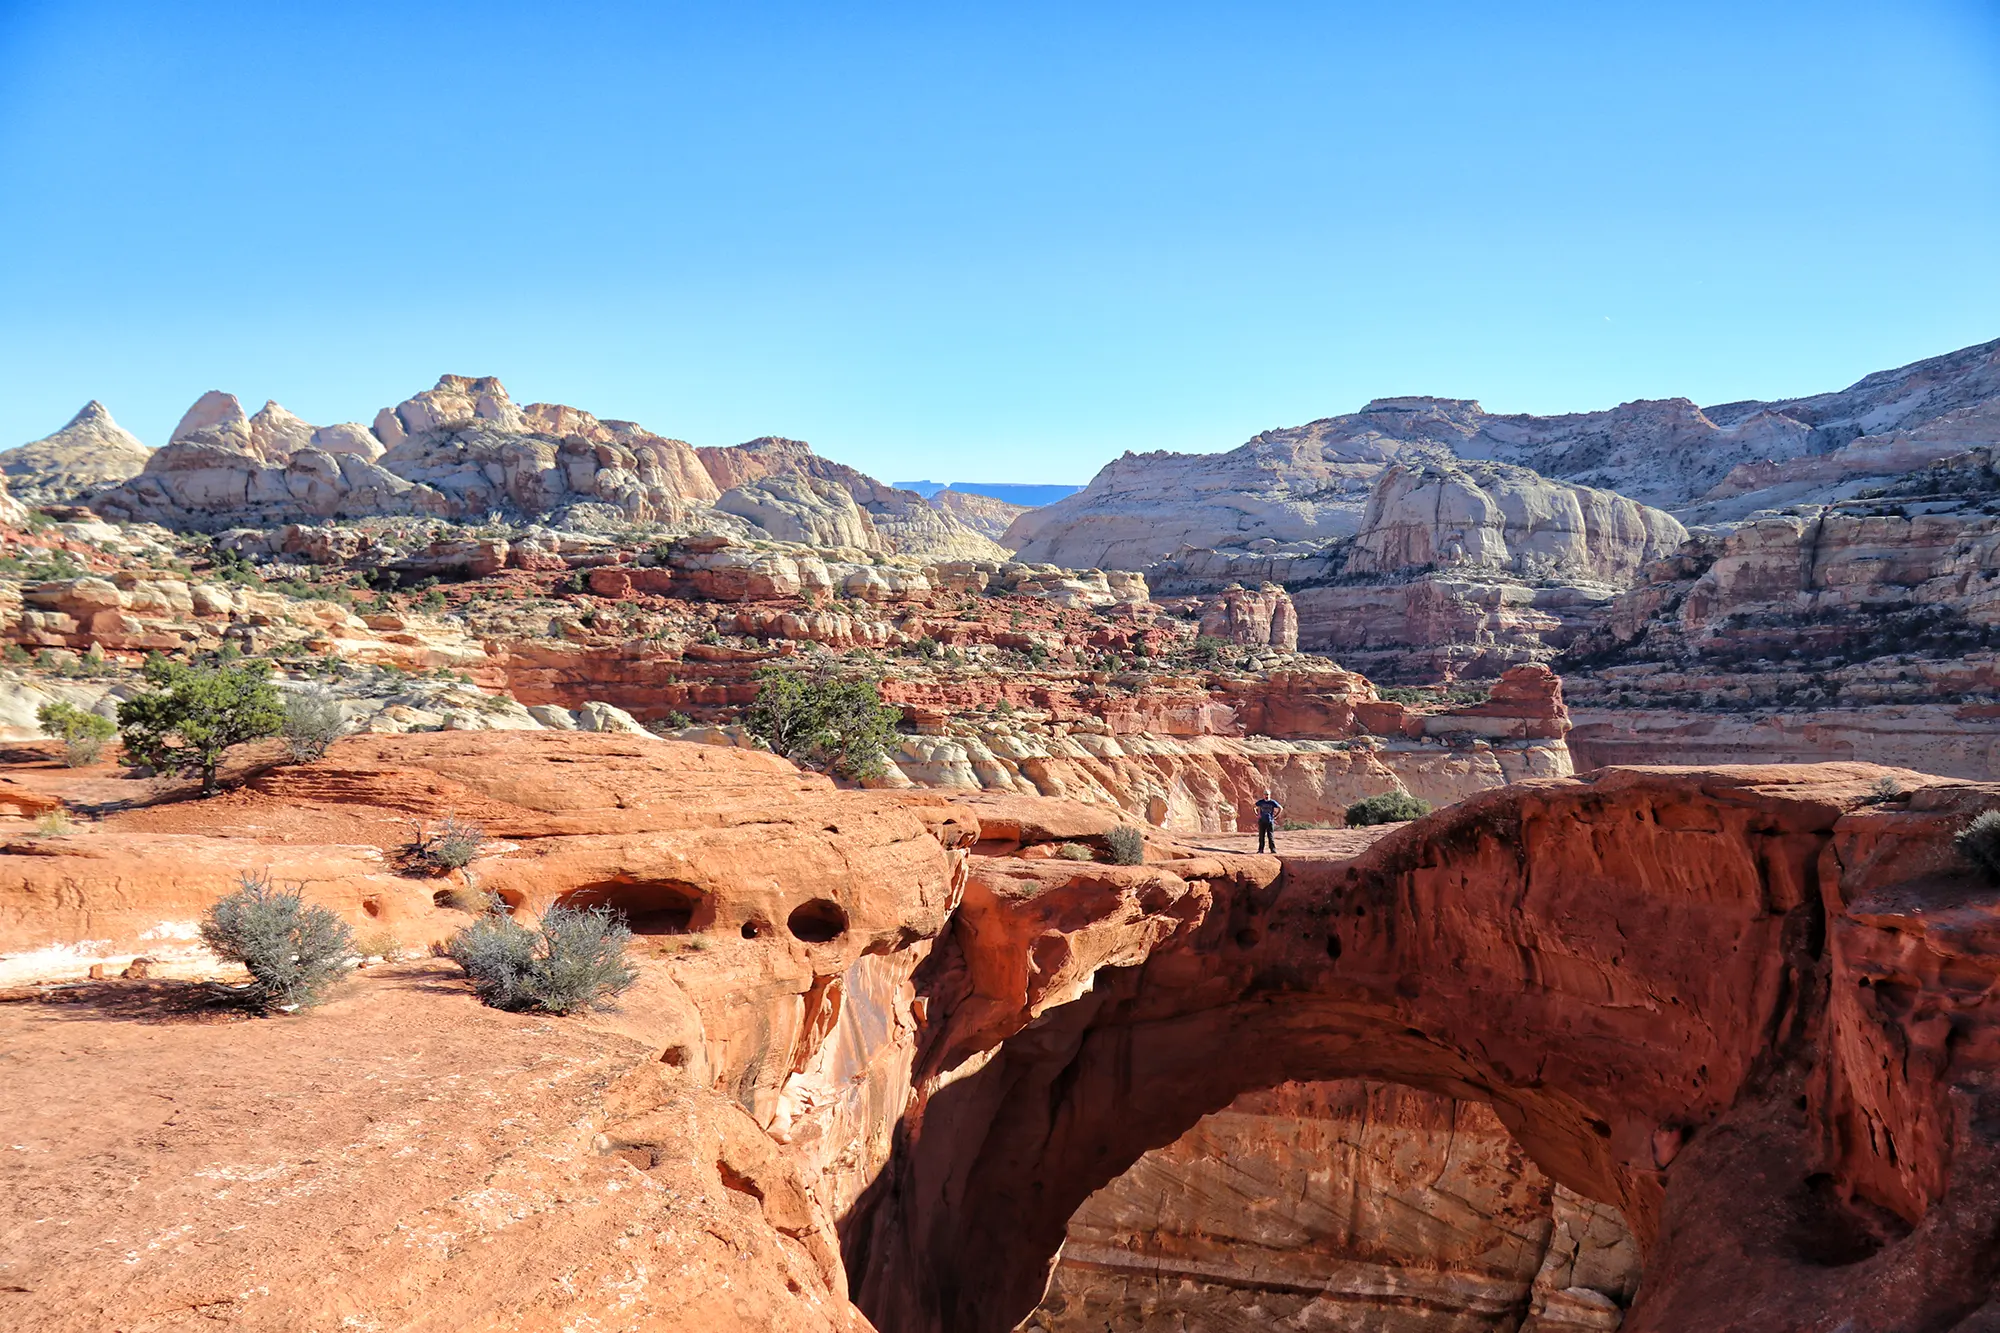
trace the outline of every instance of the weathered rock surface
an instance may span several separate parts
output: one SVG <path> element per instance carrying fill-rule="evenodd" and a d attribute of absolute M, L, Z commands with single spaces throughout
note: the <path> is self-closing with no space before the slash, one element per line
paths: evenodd
<path fill-rule="evenodd" d="M 1563 1191 L 1529 1161 L 1490 1107 L 1392 1085 L 1350 1081 L 1288 1085 L 1240 1096 L 1166 1147 L 1153 1150 L 1085 1202 L 1070 1221 L 1049 1294 L 1022 1327 L 1052 1333 L 1130 1333 L 1173 1326 L 1231 1333 L 1275 1327 L 1364 1327 L 1388 1333 L 1499 1329 L 1616 1328 L 1639 1282 L 1637 1247 L 1615 1212 Z M 1593 1311 L 1592 1322 L 1551 1322 L 1550 1303 Z"/>
<path fill-rule="evenodd" d="M 70 1226 L 9 1226 L 5 1301 L 26 1327 L 96 1328 L 226 1294 L 244 1327 L 290 1327 L 322 1310 L 396 1325 L 570 1327 L 852 1328 L 842 1284 L 881 1331 L 1008 1328 L 1032 1311 L 1072 1216 L 1091 1193 L 1243 1095 L 1291 1081 L 1385 1079 L 1458 1100 L 1484 1100 L 1542 1173 L 1623 1211 L 1645 1256 L 1627 1329 L 1884 1333 L 1977 1327 L 2000 1216 L 1991 943 L 2000 897 L 1950 851 L 1950 834 L 2000 792 L 1897 774 L 1916 794 L 1870 806 L 1875 768 L 1614 771 L 1497 791 L 1387 834 L 1358 856 L 1231 857 L 1151 836 L 1143 866 L 1050 857 L 1074 805 L 985 815 L 929 795 L 841 792 L 766 755 L 605 735 L 445 735 L 344 740 L 319 764 L 274 770 L 216 801 L 119 809 L 69 835 L 0 847 L 0 948 L 159 943 L 255 864 L 369 928 L 420 946 L 463 921 L 436 882 L 399 873 L 392 860 L 415 821 L 459 813 L 494 838 L 472 869 L 516 911 L 601 901 L 633 915 L 646 975 L 599 1044 L 579 1026 L 477 1012 L 442 974 L 381 992 L 365 976 L 329 1014 L 271 1024 L 138 1025 L 152 1054 L 114 1075 L 134 1098 L 52 1076 L 76 1038 L 32 1033 L 51 1004 L 0 1009 L 22 1077 L 0 1086 L 14 1140 L 65 1148 L 15 1157 L 7 1199 Z M 1529 1300 L 1538 1318 L 1586 1328 L 1602 1218 L 1557 1215 Z M 281 1127 L 244 1138 L 232 1091 L 201 1072 L 265 1069 L 291 1092 Z M 123 1206 L 102 1204 L 103 1165 L 64 1144 L 153 1144 L 118 1179 Z M 393 1188 L 410 1142 L 443 1154 L 421 1187 Z M 493 1256 L 497 1280 L 442 1283 L 446 1256 Z M 377 1065 L 405 1113 L 385 1142 Z M 410 1089 L 469 1087 L 433 1109 Z M 308 1052 L 336 1086 L 278 1053 Z M 138 1036 L 113 1014 L 101 1042 Z M 323 1019 L 323 1044 L 290 1034 Z M 190 1097 L 214 1115 L 173 1114 Z"/>
<path fill-rule="evenodd" d="M 1827 767 L 1702 772 L 1622 770 L 1494 792 L 1389 835 L 1353 860 L 1288 860 L 1282 881 L 1211 876 L 1206 896 L 1163 890 L 1137 868 L 1059 879 L 1057 870 L 996 865 L 992 887 L 973 877 L 951 942 L 925 974 L 951 1020 L 925 1045 L 906 1168 L 846 1240 L 860 1302 L 881 1329 L 1006 1328 L 1031 1310 L 1072 1213 L 1092 1192 L 1242 1093 L 1289 1079 L 1385 1077 L 1454 1097 L 1484 1097 L 1541 1169 L 1581 1194 L 1619 1204 L 1647 1256 L 1627 1329 L 1973 1330 L 1994 1294 L 1990 1250 L 2000 1219 L 1994 1035 L 1980 1002 L 1997 973 L 1986 939 L 2000 918 L 2000 896 L 1949 849 L 1949 834 L 2000 792 L 1931 784 L 1896 808 L 1865 804 L 1879 769 Z M 1033 940 L 1046 968 L 1002 967 L 991 946 Z"/>
<path fill-rule="evenodd" d="M 63 428 L 40 440 L 0 452 L 0 470 L 14 494 L 28 503 L 66 503 L 88 498 L 97 491 L 135 476 L 143 469 L 152 451 L 114 421 L 102 404 L 94 400 L 83 407 Z"/>

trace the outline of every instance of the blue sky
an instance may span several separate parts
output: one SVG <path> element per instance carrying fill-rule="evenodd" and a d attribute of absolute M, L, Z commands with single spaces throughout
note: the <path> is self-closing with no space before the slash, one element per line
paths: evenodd
<path fill-rule="evenodd" d="M 785 433 L 886 478 L 1080 482 L 1123 449 L 1210 450 L 1394 393 L 1478 397 L 1494 410 L 1582 410 L 1637 397 L 1766 398 L 1840 387 L 1867 372 L 2000 336 L 2000 6 L 1986 0 L 1849 3 L 1462 4 L 546 5 L 0 2 L 0 446 L 47 434 L 92 396 L 152 444 L 203 389 L 278 400 L 313 422 L 362 418 L 451 372 L 500 375 L 519 400 L 559 400 L 709 445 Z"/>

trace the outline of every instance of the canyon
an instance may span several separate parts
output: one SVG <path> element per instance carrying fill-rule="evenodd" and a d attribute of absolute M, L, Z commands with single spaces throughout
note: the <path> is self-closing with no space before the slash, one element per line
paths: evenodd
<path fill-rule="evenodd" d="M 1395 829 L 1321 833 L 1279 858 L 1210 849 L 1153 831 L 1139 866 L 1036 856 L 1059 842 L 1097 845 L 1120 817 L 1097 806 L 996 793 L 842 790 L 769 754 L 635 736 L 450 732 L 349 738 L 303 767 L 247 756 L 233 791 L 201 803 L 112 774 L 15 764 L 9 780 L 77 811 L 72 833 L 7 844 L 0 948 L 81 942 L 150 958 L 145 980 L 16 985 L 0 1008 L 12 1057 L 5 1308 L 17 1326 L 113 1327 L 160 1309 L 281 1328 L 304 1306 L 381 1327 L 1003 1329 L 1085 1308 L 1206 1309 L 1203 1284 L 1297 1302 L 1284 1274 L 1352 1274 L 1325 1297 L 1462 1310 L 1466 1327 L 1689 1329 L 1983 1329 L 1995 1310 L 1997 1044 L 1988 1009 L 2000 895 L 1953 852 L 1950 835 L 2000 789 L 1860 766 L 1616 770 L 1515 784 Z M 574 1021 L 481 1010 L 446 963 L 370 962 L 322 1012 L 266 1021 L 192 1010 L 190 920 L 244 866 L 258 866 L 414 952 L 465 922 L 442 881 L 396 867 L 412 819 L 478 819 L 493 839 L 470 871 L 520 914 L 561 902 L 616 904 L 637 924 L 642 980 L 617 1011 Z M 1259 1144 L 1232 1162 L 1246 1178 L 1375 1135 L 1390 1200 L 1471 1181 L 1427 1236 L 1388 1223 L 1291 1221 L 1200 1236 L 1154 1228 L 1146 1192 L 1201 1190 L 1219 1143 Z M 286 1090 L 282 1121 L 246 1138 L 264 1079 Z M 92 1125 L 117 1156 L 91 1156 Z"/>
<path fill-rule="evenodd" d="M 0 1020 L 18 1057 L 0 1305 L 22 1327 L 285 1327 L 301 1307 L 354 1327 L 1090 1330 L 1371 1327 L 1386 1330 L 1982 1330 L 1998 1325 L 1993 892 L 1951 839 L 2000 796 L 2000 682 L 1994 677 L 2000 344 L 1984 344 L 1810 398 L 1706 407 L 1670 400 L 1560 417 L 1497 416 L 1464 399 L 1390 398 L 1216 455 L 1126 455 L 1078 493 L 1032 508 L 957 489 L 891 487 L 782 436 L 708 447 L 561 404 L 515 404 L 497 378 L 453 375 L 363 422 L 318 425 L 212 391 L 150 450 L 96 404 L 0 463 Z M 120 764 L 61 766 L 36 714 L 53 701 L 111 717 L 149 656 L 271 663 L 282 691 L 330 697 L 350 735 L 303 765 L 269 741 L 235 751 L 219 798 Z M 485 1011 L 434 949 L 471 919 L 451 904 L 476 888 L 528 923 L 555 904 L 613 907 L 633 922 L 640 983 L 615 1009 L 565 1021 Z M 334 1002 L 313 1014 L 252 1022 L 199 1003 L 223 966 L 195 940 L 200 913 L 246 869 L 264 868 L 350 920 L 371 946 Z M 866 679 L 900 715 L 878 772 L 839 782 L 770 754 L 746 720 L 771 669 Z M 491 842 L 465 873 L 414 875 L 399 860 L 415 828 L 475 819 Z M 1353 803 L 1393 791 L 1441 808 L 1412 824 L 1346 828 Z M 1250 853 L 1248 809 L 1267 792 L 1284 806 L 1276 856 Z M 1116 864 L 1117 829 L 1143 830 L 1141 863 Z"/>

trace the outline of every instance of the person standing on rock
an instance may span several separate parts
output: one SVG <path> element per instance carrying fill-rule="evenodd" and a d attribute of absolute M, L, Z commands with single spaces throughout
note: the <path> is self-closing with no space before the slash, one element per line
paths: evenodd
<path fill-rule="evenodd" d="M 1276 818 L 1282 807 L 1267 790 L 1254 806 L 1257 816 L 1258 844 L 1257 851 L 1275 853 L 1275 834 Z"/>

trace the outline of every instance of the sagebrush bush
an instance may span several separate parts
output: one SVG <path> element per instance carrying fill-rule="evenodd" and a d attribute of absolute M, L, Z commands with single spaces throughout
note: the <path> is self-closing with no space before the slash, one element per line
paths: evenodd
<path fill-rule="evenodd" d="M 1060 845 L 1053 854 L 1060 859 L 1078 861 L 1088 861 L 1096 859 L 1091 849 L 1083 844 L 1072 842 L 1067 842 Z"/>
<path fill-rule="evenodd" d="M 245 873 L 239 876 L 239 888 L 210 907 L 201 924 L 201 940 L 218 955 L 241 964 L 251 973 L 252 982 L 230 993 L 251 1006 L 262 1009 L 307 1007 L 319 1003 L 343 972 L 353 944 L 351 928 L 329 909 L 306 903 L 297 888 L 277 889 L 266 874 Z"/>
<path fill-rule="evenodd" d="M 1977 868 L 1991 883 L 2000 884 L 2000 811 L 1990 810 L 1979 815 L 1955 836 L 1955 846 L 1960 855 Z"/>
<path fill-rule="evenodd" d="M 448 815 L 443 821 L 429 829 L 420 828 L 417 838 L 405 848 L 406 858 L 417 867 L 435 873 L 462 868 L 474 861 L 486 840 L 483 829 L 480 825 Z"/>
<path fill-rule="evenodd" d="M 88 766 L 98 761 L 106 743 L 117 732 L 116 724 L 106 717 L 80 709 L 66 702 L 56 701 L 41 706 L 36 715 L 43 733 L 63 741 L 65 763 L 72 767 Z"/>
<path fill-rule="evenodd" d="M 309 763 L 322 757 L 334 741 L 346 734 L 348 725 L 337 697 L 323 685 L 288 693 L 285 698 L 282 731 L 291 758 L 297 763 Z"/>
<path fill-rule="evenodd" d="M 1127 866 L 1143 864 L 1145 845 L 1143 832 L 1135 826 L 1119 825 L 1108 831 L 1104 837 L 1113 864 Z"/>
<path fill-rule="evenodd" d="M 491 913 L 457 933 L 447 945 L 447 954 L 464 969 L 483 1003 L 506 1010 L 535 1010 L 561 1015 L 599 1006 L 630 987 L 638 975 L 625 958 L 631 935 L 622 918 L 604 907 L 582 910 L 557 906 L 544 913 L 538 930 L 529 930 L 501 912 Z"/>
<path fill-rule="evenodd" d="M 1376 825 L 1417 819 L 1431 812 L 1431 803 L 1399 790 L 1368 797 L 1349 806 L 1345 813 L 1346 823 L 1350 826 Z"/>
<path fill-rule="evenodd" d="M 73 821 L 67 809 L 57 808 L 46 812 L 39 817 L 36 824 L 37 836 L 48 837 L 65 836 L 73 831 Z"/>

